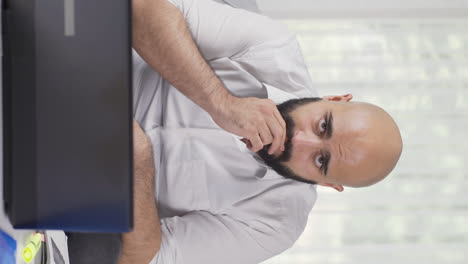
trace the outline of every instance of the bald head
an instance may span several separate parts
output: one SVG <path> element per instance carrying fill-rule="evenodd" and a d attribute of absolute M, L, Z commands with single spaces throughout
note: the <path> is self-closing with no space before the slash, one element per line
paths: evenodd
<path fill-rule="evenodd" d="M 276 153 L 270 156 L 263 151 L 259 152 L 260 156 L 272 167 L 284 176 L 335 188 L 340 191 L 346 186 L 355 187 L 369 186 L 385 178 L 394 168 L 401 154 L 402 148 L 402 141 L 398 127 L 390 115 L 381 108 L 371 104 L 359 102 L 350 102 L 351 96 L 333 96 L 327 97 L 322 100 L 313 100 L 301 99 L 284 103 L 286 105 L 296 105 L 292 107 L 285 107 L 281 105 L 277 106 L 287 124 L 287 137 L 286 150 L 282 153 Z"/>
<path fill-rule="evenodd" d="M 398 161 L 402 151 L 402 141 L 399 129 L 392 117 L 380 107 L 371 104 L 360 102 L 347 102 L 342 104 L 348 120 L 342 125 L 343 131 L 349 133 L 350 136 L 343 135 L 352 147 L 355 158 L 355 163 L 348 163 L 350 170 L 344 169 L 342 173 L 342 185 L 357 187 L 369 186 L 385 178 L 394 168 Z"/>

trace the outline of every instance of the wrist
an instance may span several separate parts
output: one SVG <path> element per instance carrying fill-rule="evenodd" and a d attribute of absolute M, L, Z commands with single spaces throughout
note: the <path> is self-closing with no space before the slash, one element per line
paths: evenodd
<path fill-rule="evenodd" d="M 223 114 L 228 106 L 232 106 L 238 98 L 230 93 L 222 84 L 221 84 L 211 91 L 204 101 L 205 105 L 206 106 L 202 106 L 211 116 Z"/>

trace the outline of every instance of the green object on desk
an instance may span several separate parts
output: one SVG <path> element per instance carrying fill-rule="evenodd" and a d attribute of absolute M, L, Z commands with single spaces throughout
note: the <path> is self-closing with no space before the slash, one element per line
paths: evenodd
<path fill-rule="evenodd" d="M 22 253 L 23 260 L 27 263 L 31 262 L 34 258 L 39 250 L 42 244 L 42 234 L 40 233 L 35 233 L 30 240 L 24 249 Z"/>

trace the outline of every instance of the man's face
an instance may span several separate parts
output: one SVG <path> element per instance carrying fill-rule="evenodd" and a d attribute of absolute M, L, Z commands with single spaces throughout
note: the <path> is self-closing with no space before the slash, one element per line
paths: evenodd
<path fill-rule="evenodd" d="M 287 167 L 295 174 L 301 178 L 334 188 L 340 191 L 343 189 L 342 185 L 355 186 L 363 186 L 371 184 L 379 180 L 383 174 L 388 174 L 387 163 L 397 163 L 388 157 L 395 156 L 393 152 L 401 152 L 401 139 L 391 126 L 388 119 L 383 116 L 379 109 L 375 109 L 366 104 L 358 104 L 350 103 L 351 96 L 340 96 L 338 97 L 330 97 L 320 101 L 306 104 L 301 106 L 289 113 L 290 121 L 288 126 L 289 136 L 285 151 L 273 154 L 283 166 Z M 384 143 L 389 140 L 394 141 L 394 147 L 389 147 Z"/>

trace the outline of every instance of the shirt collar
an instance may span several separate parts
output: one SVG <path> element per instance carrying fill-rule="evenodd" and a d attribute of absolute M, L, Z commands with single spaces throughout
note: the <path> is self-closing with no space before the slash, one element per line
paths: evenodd
<path fill-rule="evenodd" d="M 240 151 L 241 152 L 245 153 L 245 155 L 249 155 L 255 160 L 258 165 L 265 169 L 265 173 L 261 173 L 257 174 L 256 175 L 255 177 L 259 179 L 271 179 L 284 178 L 281 176 L 263 161 L 258 154 L 249 150 L 244 143 L 240 140 L 242 138 L 236 135 L 232 134 L 231 134 L 235 139 L 236 144 Z"/>
<path fill-rule="evenodd" d="M 248 154 L 254 158 L 259 164 L 266 168 L 270 168 L 269 166 L 265 164 L 263 160 L 260 158 L 258 154 L 249 150 L 245 144 L 241 140 L 242 137 L 232 134 L 231 134 L 235 139 L 236 144 L 239 150 L 244 153 Z"/>
<path fill-rule="evenodd" d="M 268 99 L 272 100 L 275 104 L 279 104 L 291 99 L 295 99 L 299 98 L 299 97 L 291 93 L 289 93 L 275 87 L 265 83 L 262 83 L 266 90 L 268 95 Z"/>

